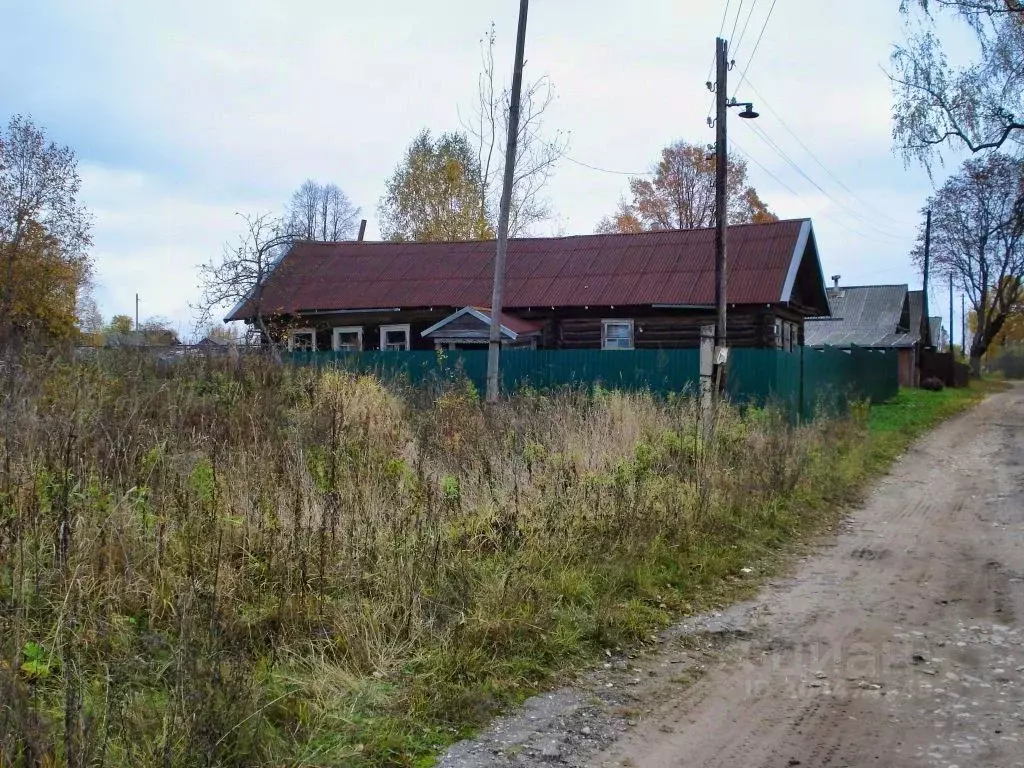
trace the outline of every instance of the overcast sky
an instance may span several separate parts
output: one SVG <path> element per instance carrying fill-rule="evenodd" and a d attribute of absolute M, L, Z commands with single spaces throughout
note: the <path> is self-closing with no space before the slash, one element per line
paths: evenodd
<path fill-rule="evenodd" d="M 386 0 L 376 3 L 318 0 L 178 0 L 172 3 L 146 0 L 2 0 L 4 25 L 0 26 L 0 119 L 16 112 L 31 114 L 57 142 L 74 147 L 80 160 L 84 201 L 95 215 L 96 294 L 104 316 L 134 312 L 134 293 L 140 293 L 141 316 L 165 315 L 186 335 L 197 293 L 196 265 L 218 253 L 240 229 L 235 212 L 277 211 L 305 178 L 338 183 L 369 219 L 368 238 L 378 237 L 376 210 L 385 182 L 418 130 L 453 130 L 474 96 L 482 36 L 493 20 L 497 28 L 499 73 L 510 74 L 518 0 Z M 923 170 L 905 165 L 892 151 L 889 84 L 884 71 L 893 42 L 902 39 L 897 0 L 778 0 L 738 98 L 755 101 L 761 119 L 729 121 L 736 148 L 752 157 L 750 177 L 765 201 L 782 217 L 812 217 L 826 275 L 840 273 L 845 284 L 904 283 L 920 288 L 920 277 L 908 259 L 921 206 L 933 187 Z M 711 143 L 715 136 L 705 121 L 712 98 L 705 85 L 726 0 L 588 0 L 536 0 L 531 4 L 526 56 L 528 78 L 550 75 L 558 92 L 546 125 L 571 134 L 569 158 L 561 162 L 548 192 L 558 217 L 535 234 L 589 233 L 626 190 L 628 176 L 588 169 L 579 163 L 625 172 L 648 171 L 663 146 L 676 139 Z M 737 84 L 773 0 L 745 0 L 732 46 Z M 740 0 L 732 0 L 725 36 L 729 37 Z M 933 306 L 945 306 L 949 299 L 934 285 Z"/>

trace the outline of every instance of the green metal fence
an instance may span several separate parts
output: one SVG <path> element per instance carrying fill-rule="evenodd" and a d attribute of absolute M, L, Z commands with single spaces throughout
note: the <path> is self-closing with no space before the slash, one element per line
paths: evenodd
<path fill-rule="evenodd" d="M 791 353 L 775 349 L 731 349 L 727 381 L 731 400 L 746 405 L 778 404 L 795 419 L 845 412 L 852 400 L 886 401 L 898 393 L 898 351 L 855 349 L 850 350 L 801 348 Z M 659 394 L 697 390 L 699 382 L 699 349 L 669 349 L 621 351 L 585 350 L 505 350 L 502 354 L 502 389 L 509 393 L 529 388 L 542 390 L 568 386 L 594 386 L 630 390 L 649 390 Z M 358 353 L 296 352 L 289 357 L 296 365 L 340 365 L 353 370 L 376 373 L 384 378 L 404 379 L 415 385 L 464 375 L 482 391 L 485 385 L 487 351 L 374 351 Z"/>

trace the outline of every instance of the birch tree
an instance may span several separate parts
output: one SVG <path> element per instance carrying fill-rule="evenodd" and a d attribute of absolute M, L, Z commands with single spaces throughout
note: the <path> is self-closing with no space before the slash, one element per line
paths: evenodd
<path fill-rule="evenodd" d="M 1019 0 L 901 0 L 900 8 L 906 19 L 909 32 L 905 44 L 897 45 L 892 54 L 894 139 L 905 159 L 919 161 L 929 167 L 944 149 L 965 149 L 972 153 L 1001 148 L 1013 152 L 1024 146 L 1024 3 Z M 970 30 L 978 46 L 974 59 L 963 66 L 951 64 L 936 22 L 940 14 L 958 20 Z"/>
<path fill-rule="evenodd" d="M 428 130 L 423 130 L 408 148 L 404 158 L 388 181 L 379 209 L 381 232 L 385 239 L 396 241 L 454 241 L 490 238 L 494 236 L 493 227 L 479 204 L 480 170 L 466 136 L 458 133 L 443 133 L 435 140 Z"/>
<path fill-rule="evenodd" d="M 337 185 L 329 183 L 323 185 L 309 178 L 293 194 L 287 205 L 284 219 L 287 232 L 296 239 L 328 242 L 353 239 L 360 211 Z"/>

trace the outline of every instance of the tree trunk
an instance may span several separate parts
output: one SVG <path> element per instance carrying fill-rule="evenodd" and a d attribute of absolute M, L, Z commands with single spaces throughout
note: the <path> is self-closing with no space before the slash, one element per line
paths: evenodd
<path fill-rule="evenodd" d="M 971 375 L 976 378 L 980 378 L 981 374 L 982 355 L 973 350 L 971 351 L 970 362 Z"/>

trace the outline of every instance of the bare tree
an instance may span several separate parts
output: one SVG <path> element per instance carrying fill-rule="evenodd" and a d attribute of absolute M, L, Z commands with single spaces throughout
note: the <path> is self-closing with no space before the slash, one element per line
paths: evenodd
<path fill-rule="evenodd" d="M 556 131 L 550 138 L 544 131 L 543 117 L 555 98 L 554 85 L 547 75 L 525 85 L 522 90 L 514 179 L 510 211 L 509 236 L 527 234 L 532 226 L 552 216 L 550 201 L 544 197 L 544 191 L 558 162 L 568 149 L 568 135 Z M 510 90 L 497 81 L 494 51 L 497 37 L 493 23 L 481 42 L 481 71 L 478 76 L 477 100 L 469 114 L 461 121 L 476 149 L 480 171 L 479 202 L 482 220 L 496 222 L 501 192 L 500 182 L 504 173 L 504 154 L 508 133 Z"/>
<path fill-rule="evenodd" d="M 251 314 L 253 322 L 265 341 L 271 341 L 272 337 L 266 325 L 262 298 L 266 281 L 288 249 L 294 238 L 280 220 L 270 214 L 252 215 L 240 215 L 244 223 L 244 230 L 234 243 L 225 244 L 221 258 L 217 261 L 212 260 L 200 266 L 202 296 L 197 307 L 198 324 L 209 323 L 214 311 L 243 303 Z"/>
<path fill-rule="evenodd" d="M 94 289 L 92 283 L 87 280 L 80 285 L 77 293 L 75 314 L 78 329 L 84 334 L 93 335 L 101 333 L 103 328 L 103 319 L 94 296 Z"/>
<path fill-rule="evenodd" d="M 963 290 L 975 311 L 977 320 L 971 345 L 971 365 L 975 373 L 979 373 L 982 358 L 1014 309 L 1024 298 L 1022 287 L 1024 276 L 1024 161 L 996 153 L 986 157 L 968 160 L 928 202 L 932 215 L 931 255 L 934 274 L 951 277 Z M 914 254 L 918 263 L 923 262 L 923 231 Z"/>
<path fill-rule="evenodd" d="M 351 239 L 355 232 L 359 210 L 336 184 L 321 184 L 309 178 L 296 191 L 286 207 L 285 221 L 287 231 L 293 238 L 328 242 Z"/>
<path fill-rule="evenodd" d="M 896 46 L 891 58 L 894 70 L 891 76 L 894 89 L 894 137 L 906 160 L 919 160 L 928 167 L 944 145 L 960 145 L 973 153 L 1003 147 L 1009 142 L 1024 146 L 1024 4 L 1019 0 L 901 0 L 901 10 L 908 19 L 916 18 L 915 9 L 922 16 L 923 28 L 908 37 L 905 45 Z M 979 54 L 973 63 L 962 67 L 951 66 L 931 15 L 934 7 L 947 10 L 970 28 L 979 46 Z"/>
<path fill-rule="evenodd" d="M 33 231 L 38 231 L 61 253 L 70 259 L 85 260 L 84 252 L 90 243 L 91 218 L 78 199 L 80 184 L 75 154 L 70 148 L 46 141 L 45 131 L 28 118 L 16 114 L 10 120 L 5 132 L 0 132 L 0 254 L 3 286 L 0 292 L 0 346 L 10 341 L 13 330 L 13 318 L 15 265 L 24 255 L 23 251 Z"/>

